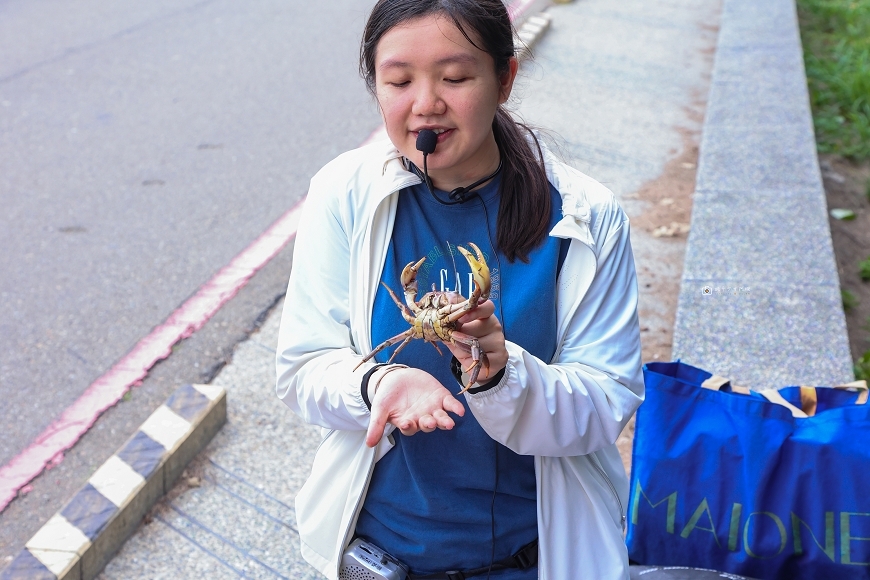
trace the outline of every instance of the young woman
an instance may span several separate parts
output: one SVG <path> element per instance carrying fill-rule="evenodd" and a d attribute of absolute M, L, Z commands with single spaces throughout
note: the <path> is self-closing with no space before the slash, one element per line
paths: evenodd
<path fill-rule="evenodd" d="M 412 578 L 585 579 L 629 578 L 624 536 L 628 488 L 615 440 L 643 398 L 636 283 L 627 219 L 608 189 L 557 160 L 503 109 L 518 70 L 511 24 L 501 0 L 379 0 L 367 22 L 361 52 L 361 70 L 383 116 L 390 139 L 340 155 L 313 178 L 297 238 L 277 353 L 278 395 L 308 422 L 325 428 L 311 477 L 296 500 L 303 556 L 329 578 L 337 578 L 342 555 L 354 538 L 364 538 L 408 566 Z M 477 339 L 485 357 L 475 357 L 469 348 L 449 343 L 444 357 L 423 340 L 411 340 L 387 366 L 395 345 L 360 365 L 376 345 L 410 328 L 387 288 L 401 295 L 405 265 L 417 263 L 418 301 L 431 287 L 470 294 L 474 289 L 466 260 L 455 247 L 479 247 L 491 273 L 490 297 L 462 317 L 457 332 Z M 416 146 L 420 131 L 436 132 L 435 150 L 425 159 Z M 477 358 L 487 362 L 471 389 L 457 396 Z"/>

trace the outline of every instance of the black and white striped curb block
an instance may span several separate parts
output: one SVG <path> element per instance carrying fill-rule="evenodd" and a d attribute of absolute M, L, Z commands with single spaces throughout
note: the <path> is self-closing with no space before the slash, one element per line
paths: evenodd
<path fill-rule="evenodd" d="M 517 32 L 517 36 L 515 43 L 518 48 L 517 56 L 519 60 L 523 60 L 531 56 L 531 52 L 534 45 L 543 35 L 545 31 L 549 28 L 552 16 L 544 11 L 527 18 L 520 27 Z"/>
<path fill-rule="evenodd" d="M 137 432 L 91 476 L 86 485 L 27 542 L 26 546 L 0 574 L 0 580 L 89 580 L 97 576 L 105 565 L 135 530 L 142 518 L 158 499 L 168 491 L 187 465 L 223 426 L 227 419 L 226 392 L 222 387 L 198 384 L 181 386 L 142 424 Z"/>

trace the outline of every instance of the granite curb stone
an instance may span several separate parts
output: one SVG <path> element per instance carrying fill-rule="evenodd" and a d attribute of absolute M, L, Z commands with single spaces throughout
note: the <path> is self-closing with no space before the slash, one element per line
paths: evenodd
<path fill-rule="evenodd" d="M 57 580 L 89 580 L 95 577 L 134 530 L 150 507 L 170 489 L 187 464 L 214 436 L 226 421 L 227 412 L 225 388 L 211 385 L 183 385 L 144 422 L 138 431 L 90 477 L 84 487 L 27 542 L 25 547 L 0 574 L 0 580 L 46 579 Z"/>
<path fill-rule="evenodd" d="M 800 46 L 800 40 L 796 9 L 794 0 L 772 0 L 762 3 L 755 0 L 724 0 L 722 10 L 722 23 L 717 44 L 717 51 L 723 48 L 740 47 L 769 48 L 786 46 L 791 47 Z"/>
<path fill-rule="evenodd" d="M 761 4 L 750 0 L 723 0 L 722 17 L 701 144 L 692 217 L 674 331 L 673 357 L 760 390 L 797 384 L 832 385 L 853 381 L 851 360 L 813 128 L 795 4 L 794 0 L 773 0 Z"/>
<path fill-rule="evenodd" d="M 791 79 L 775 85 L 766 78 L 750 84 L 746 79 L 736 80 L 721 80 L 717 78 L 711 84 L 705 123 L 709 127 L 717 126 L 748 127 L 760 128 L 787 125 L 807 125 L 811 120 L 810 103 L 800 91 L 802 85 Z"/>
<path fill-rule="evenodd" d="M 517 30 L 517 36 L 518 42 L 514 42 L 519 48 L 517 56 L 518 60 L 523 60 L 531 56 L 533 47 L 546 31 L 549 27 L 551 22 L 551 15 L 545 12 L 541 12 L 526 18 Z"/>
<path fill-rule="evenodd" d="M 755 127 L 740 127 L 724 126 L 706 127 L 702 141 L 696 185 L 697 191 L 732 189 L 751 191 L 758 189 L 780 189 L 811 188 L 821 193 L 822 185 L 821 175 L 816 159 L 815 139 L 811 125 L 789 125 Z"/>
<path fill-rule="evenodd" d="M 726 191 L 722 192 L 707 192 L 693 215 L 692 228 L 695 240 L 687 247 L 683 279 L 687 280 L 730 280 L 744 285 L 779 280 L 783 286 L 793 283 L 801 272 L 800 285 L 810 284 L 830 285 L 837 275 L 834 265 L 834 252 L 830 240 L 825 203 L 812 192 L 808 197 L 799 193 Z M 783 230 L 795 232 L 793 236 L 785 236 Z M 781 242 L 788 237 L 787 245 Z"/>
<path fill-rule="evenodd" d="M 716 279 L 684 280 L 681 287 L 676 324 L 681 330 L 674 340 L 674 358 L 695 366 L 698 360 L 703 361 L 701 368 L 756 390 L 794 385 L 838 385 L 853 381 L 850 359 L 844 355 L 836 341 L 846 333 L 839 285 L 755 283 L 744 285 L 739 282 Z"/>

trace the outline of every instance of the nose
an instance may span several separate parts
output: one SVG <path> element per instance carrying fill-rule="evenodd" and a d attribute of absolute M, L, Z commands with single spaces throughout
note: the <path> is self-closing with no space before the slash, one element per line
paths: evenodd
<path fill-rule="evenodd" d="M 414 102 L 412 108 L 412 114 L 423 117 L 441 115 L 445 113 L 446 109 L 446 104 L 440 95 L 435 85 L 429 82 L 422 82 L 417 84 L 417 90 L 414 97 Z"/>

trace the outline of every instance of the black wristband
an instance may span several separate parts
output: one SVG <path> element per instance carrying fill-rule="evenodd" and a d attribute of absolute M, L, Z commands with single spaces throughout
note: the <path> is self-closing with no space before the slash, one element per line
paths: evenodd
<path fill-rule="evenodd" d="M 371 411 L 372 404 L 368 396 L 368 385 L 371 377 L 376 370 L 387 365 L 386 363 L 378 363 L 367 371 L 362 378 L 360 387 L 361 396 L 367 408 Z"/>
<path fill-rule="evenodd" d="M 498 373 L 485 383 L 476 387 L 470 388 L 467 392 L 471 394 L 477 394 L 493 388 L 500 382 L 504 375 L 506 370 L 506 367 L 501 369 Z M 454 377 L 461 386 L 464 387 L 462 376 L 462 368 L 461 364 L 455 356 L 451 360 L 450 368 Z"/>

